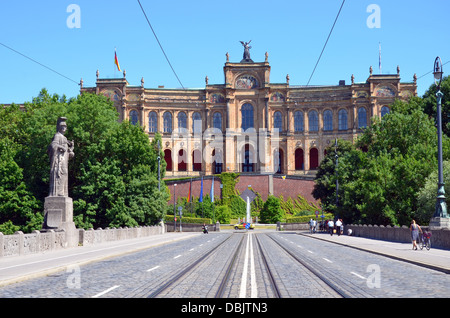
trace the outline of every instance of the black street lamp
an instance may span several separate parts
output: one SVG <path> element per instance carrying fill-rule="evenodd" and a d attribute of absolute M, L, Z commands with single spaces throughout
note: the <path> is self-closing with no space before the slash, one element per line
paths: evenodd
<path fill-rule="evenodd" d="M 160 192 L 160 165 L 161 161 L 160 152 L 160 142 L 158 139 L 157 143 L 158 149 L 158 154 L 157 158 L 158 162 L 158 189 Z"/>
<path fill-rule="evenodd" d="M 443 168 L 442 145 L 442 128 L 441 109 L 441 105 L 443 94 L 440 90 L 442 80 L 443 72 L 443 68 L 442 63 L 440 57 L 436 57 L 434 65 L 434 71 L 433 71 L 435 83 L 437 87 L 437 116 L 438 150 L 438 188 L 436 200 L 435 211 L 433 216 L 430 222 L 430 227 L 450 227 L 450 219 L 447 213 L 447 206 L 445 200 L 445 194 L 443 178 Z"/>
<path fill-rule="evenodd" d="M 176 205 L 177 207 L 176 198 L 176 188 L 177 184 L 176 183 L 173 185 L 174 193 L 174 232 L 176 232 Z"/>
<path fill-rule="evenodd" d="M 335 167 L 336 185 L 336 212 L 338 212 L 339 198 L 338 192 L 339 192 L 338 172 L 337 170 L 338 168 L 338 161 L 337 146 L 338 148 L 337 137 L 335 140 L 335 160 L 336 158 Z M 339 215 L 335 216 L 338 217 Z"/>

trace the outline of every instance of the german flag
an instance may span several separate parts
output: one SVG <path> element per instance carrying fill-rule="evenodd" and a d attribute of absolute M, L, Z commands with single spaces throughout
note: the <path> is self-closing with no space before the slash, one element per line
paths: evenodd
<path fill-rule="evenodd" d="M 191 189 L 192 179 L 191 182 L 189 185 L 189 190 L 187 199 L 187 203 L 189 203 L 191 198 Z"/>
<path fill-rule="evenodd" d="M 115 51 L 115 64 L 117 67 L 119 72 L 120 71 L 121 71 L 119 64 L 119 62 L 117 56 L 116 49 Z"/>

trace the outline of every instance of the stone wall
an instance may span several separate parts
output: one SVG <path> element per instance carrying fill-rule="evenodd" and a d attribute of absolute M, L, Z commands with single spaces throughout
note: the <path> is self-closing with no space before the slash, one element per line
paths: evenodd
<path fill-rule="evenodd" d="M 79 245 L 87 246 L 109 242 L 130 239 L 145 237 L 160 234 L 166 232 L 166 225 L 158 225 L 156 226 L 149 226 L 128 228 L 128 227 L 123 228 L 119 228 L 109 229 L 110 228 L 103 229 L 99 228 L 95 230 L 93 229 L 86 230 L 82 229 L 79 230 Z"/>
<path fill-rule="evenodd" d="M 182 228 L 182 232 L 201 232 L 203 231 L 202 226 L 203 228 L 203 224 L 193 223 L 186 223 L 182 222 L 181 226 Z M 208 230 L 208 232 L 220 231 L 220 223 L 217 222 L 216 224 L 207 224 Z M 174 232 L 174 222 L 167 222 L 165 224 L 167 232 Z M 176 231 L 180 231 L 180 225 L 179 221 L 177 221 L 176 226 Z"/>
<path fill-rule="evenodd" d="M 345 225 L 344 233 L 347 234 L 348 229 L 351 229 L 353 236 L 397 242 L 406 243 L 411 243 L 411 235 L 409 227 L 405 226 L 400 227 L 396 226 L 392 227 L 391 226 L 365 225 Z M 437 248 L 450 249 L 450 229 L 432 229 L 431 246 Z M 428 231 L 429 227 L 421 226 L 422 230 Z"/>
<path fill-rule="evenodd" d="M 239 177 L 239 181 L 236 185 L 236 190 L 240 193 L 244 192 L 250 184 L 252 189 L 260 194 L 262 199 L 266 201 L 269 194 L 277 196 L 283 195 L 286 200 L 289 197 L 295 200 L 300 193 L 308 202 L 318 204 L 318 201 L 313 197 L 312 192 L 314 188 L 314 182 L 313 178 L 293 176 L 287 176 L 283 179 L 282 175 L 274 175 L 272 179 L 270 175 L 258 174 L 250 174 L 240 173 Z M 176 182 L 176 195 L 177 199 L 181 197 L 187 197 L 189 192 L 190 179 L 178 180 L 174 181 L 166 178 L 165 182 L 170 191 L 171 197 L 168 204 L 173 204 L 174 186 Z M 192 178 L 192 184 L 191 193 L 194 198 L 198 198 L 200 194 L 201 184 L 201 178 Z M 205 176 L 203 179 L 203 195 L 210 194 L 210 192 L 213 176 Z M 220 177 L 214 176 L 214 194 L 217 198 L 221 198 Z"/>
<path fill-rule="evenodd" d="M 43 252 L 48 252 L 68 248 L 68 239 L 65 231 L 58 231 L 50 230 L 46 232 L 35 231 L 26 235 L 20 231 L 12 235 L 5 235 L 0 232 L 0 257 L 16 256 L 33 254 Z M 167 229 L 165 225 L 128 228 L 87 230 L 77 228 L 78 240 L 78 246 L 89 246 L 102 243 L 121 240 L 144 237 L 165 233 Z"/>

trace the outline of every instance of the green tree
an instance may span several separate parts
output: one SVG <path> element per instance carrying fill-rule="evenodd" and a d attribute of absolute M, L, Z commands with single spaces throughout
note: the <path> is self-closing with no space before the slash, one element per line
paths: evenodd
<path fill-rule="evenodd" d="M 230 209 L 232 210 L 232 214 L 233 218 L 241 217 L 245 217 L 246 216 L 247 206 L 246 202 L 238 195 L 234 194 L 229 198 L 230 203 L 229 204 Z"/>
<path fill-rule="evenodd" d="M 328 154 L 320 166 L 316 179 L 316 184 L 313 194 L 316 198 L 320 199 L 325 210 L 333 211 L 335 215 L 343 218 L 346 223 L 359 223 L 400 225 L 409 223 L 414 216 L 418 206 L 417 201 L 417 193 L 423 187 L 426 177 L 437 167 L 436 152 L 437 146 L 436 129 L 432 120 L 422 112 L 424 102 L 419 98 L 412 98 L 407 102 L 398 100 L 392 105 L 391 112 L 382 119 L 374 118 L 372 123 L 357 140 L 355 146 L 347 145 L 341 142 L 338 145 L 338 168 L 336 173 L 333 160 L 334 152 L 329 149 Z M 335 205 L 336 190 L 335 183 L 337 175 L 339 182 L 339 206 Z M 444 138 L 444 149 L 448 149 L 448 138 Z M 448 151 L 444 157 L 448 156 Z"/>
<path fill-rule="evenodd" d="M 272 224 L 282 220 L 283 218 L 283 214 L 280 205 L 280 200 L 276 197 L 272 195 L 269 195 L 260 213 L 261 221 L 263 223 L 268 223 Z"/>
<path fill-rule="evenodd" d="M 42 215 L 43 203 L 49 188 L 49 161 L 47 149 L 56 130 L 57 117 L 67 117 L 68 129 L 65 136 L 75 142 L 75 156 L 69 163 L 69 193 L 74 201 L 74 221 L 79 228 L 148 225 L 158 222 L 164 215 L 168 197 L 168 190 L 163 181 L 161 181 L 161 191 L 158 191 L 157 161 L 158 153 L 156 142 L 161 140 L 161 136 L 157 134 L 151 144 L 147 135 L 141 127 L 132 125 L 127 122 L 119 123 L 117 111 L 110 100 L 105 97 L 94 94 L 83 94 L 69 100 L 64 96 L 50 95 L 44 88 L 32 102 L 24 104 L 24 112 L 17 106 L 0 108 L 0 127 L 2 134 L 0 139 L 8 138 L 16 145 L 12 161 L 9 155 L 9 169 L 13 169 L 13 162 L 18 165 L 17 171 L 23 174 L 24 191 L 30 191 L 30 202 L 32 197 L 36 198 L 36 205 L 26 221 L 19 221 L 31 228 L 31 224 L 38 223 L 32 216 Z M 161 179 L 164 177 L 166 163 L 161 159 Z M 23 192 L 22 204 L 28 202 Z M 20 184 L 20 174 L 18 172 L 16 183 Z M 6 196 L 7 192 L 4 188 L 0 196 Z M 160 150 L 159 154 L 163 159 L 163 154 Z"/>
<path fill-rule="evenodd" d="M 43 221 L 42 213 L 37 213 L 38 205 L 37 201 L 28 189 L 23 179 L 22 169 L 17 164 L 14 160 L 14 143 L 6 138 L 0 139 L 0 224 L 3 224 L 2 229 L 3 234 L 13 234 L 15 231 L 20 230 L 27 232 L 41 228 Z"/>
<path fill-rule="evenodd" d="M 194 201 L 195 207 L 194 205 L 194 210 L 197 216 L 199 216 L 203 218 L 209 218 L 213 220 L 214 220 L 215 208 L 215 203 L 211 201 L 209 194 L 207 194 L 203 196 L 203 202 L 199 202 L 199 198 L 195 198 Z"/>
<path fill-rule="evenodd" d="M 361 200 L 361 194 L 358 187 L 355 183 L 361 177 L 361 170 L 363 170 L 366 164 L 366 154 L 361 150 L 356 148 L 350 141 L 338 139 L 337 144 L 338 165 L 336 171 L 336 166 L 335 149 L 334 145 L 327 148 L 326 155 L 320 165 L 316 176 L 314 188 L 312 193 L 315 198 L 321 200 L 322 209 L 334 213 L 336 217 L 342 218 L 347 223 L 352 223 L 360 218 L 360 213 L 356 206 Z M 337 199 L 336 196 L 336 178 L 338 181 L 339 189 Z"/>
<path fill-rule="evenodd" d="M 239 173 L 234 173 L 222 172 L 219 176 L 220 179 L 223 186 L 222 191 L 222 203 L 225 205 L 230 205 L 232 200 L 236 194 L 236 192 L 235 187 L 239 180 Z"/>
<path fill-rule="evenodd" d="M 443 94 L 442 103 L 442 121 L 443 133 L 450 137 L 450 77 L 447 76 L 443 78 L 440 89 Z M 437 89 L 436 85 L 432 84 L 423 96 L 423 110 L 432 120 L 436 121 L 437 105 L 437 96 L 436 98 Z"/>
<path fill-rule="evenodd" d="M 428 224 L 434 213 L 435 209 L 438 185 L 437 186 L 438 178 L 438 173 L 435 169 L 426 179 L 425 183 L 418 193 L 417 197 L 418 203 L 418 207 L 416 213 L 414 217 L 417 223 L 424 225 Z M 444 188 L 447 206 L 450 208 L 450 161 L 444 161 L 443 164 Z"/>
<path fill-rule="evenodd" d="M 229 224 L 231 219 L 231 216 L 232 212 L 229 206 L 224 205 L 220 205 L 215 208 L 215 210 L 216 220 L 220 222 L 222 224 Z"/>
<path fill-rule="evenodd" d="M 145 225 L 154 224 L 163 218 L 168 197 L 165 185 L 162 181 L 161 193 L 158 189 L 157 168 L 156 158 L 158 154 L 150 143 L 147 136 L 141 127 L 133 125 L 126 121 L 113 127 L 105 138 L 98 143 L 96 156 L 91 156 L 86 162 L 81 164 L 80 186 L 73 190 L 77 198 L 74 202 L 74 214 L 79 225 L 85 227 L 111 227 Z"/>
<path fill-rule="evenodd" d="M 359 141 L 359 146 L 368 149 L 368 162 L 367 169 L 362 170 L 360 185 L 366 187 L 359 208 L 368 222 L 380 224 L 392 224 L 396 225 L 409 224 L 417 208 L 417 193 L 423 186 L 426 178 L 437 166 L 436 154 L 437 146 L 436 129 L 433 122 L 422 111 L 417 105 L 421 103 L 420 99 L 412 98 L 409 102 L 397 101 L 392 105 L 391 113 L 387 115 L 381 120 L 377 120 L 368 128 Z"/>

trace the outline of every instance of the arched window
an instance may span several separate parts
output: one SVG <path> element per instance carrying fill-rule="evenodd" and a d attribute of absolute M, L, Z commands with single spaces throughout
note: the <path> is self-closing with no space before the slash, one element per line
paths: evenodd
<path fill-rule="evenodd" d="M 195 133 L 201 133 L 202 131 L 202 121 L 201 114 L 198 112 L 194 112 L 192 116 L 193 121 L 192 124 L 192 131 Z"/>
<path fill-rule="evenodd" d="M 213 128 L 214 128 L 218 129 L 222 131 L 222 114 L 219 112 L 215 112 L 213 116 Z"/>
<path fill-rule="evenodd" d="M 187 117 L 185 113 L 183 112 L 179 112 L 178 117 L 178 128 L 182 128 L 187 129 Z"/>
<path fill-rule="evenodd" d="M 165 149 L 164 152 L 164 159 L 167 165 L 166 166 L 166 171 L 172 171 L 172 153 L 170 149 Z"/>
<path fill-rule="evenodd" d="M 339 130 L 346 130 L 348 129 L 348 125 L 347 112 L 345 109 L 340 109 L 338 113 L 338 118 L 339 124 L 338 122 L 339 128 Z"/>
<path fill-rule="evenodd" d="M 130 121 L 132 125 L 137 125 L 138 123 L 138 112 L 135 110 L 131 110 L 130 113 Z"/>
<path fill-rule="evenodd" d="M 193 151 L 192 156 L 193 167 L 193 171 L 202 171 L 202 158 L 201 151 L 197 149 Z"/>
<path fill-rule="evenodd" d="M 274 130 L 277 130 L 278 128 L 278 132 L 281 132 L 282 130 L 282 115 L 280 111 L 276 111 L 274 114 L 273 120 L 273 124 Z"/>
<path fill-rule="evenodd" d="M 187 154 L 185 150 L 184 149 L 180 149 L 178 153 L 178 171 L 186 171 L 187 165 Z"/>
<path fill-rule="evenodd" d="M 148 118 L 149 116 L 149 132 L 152 133 L 156 133 L 157 131 L 158 126 L 157 123 L 157 113 L 153 111 L 151 113 L 150 111 Z"/>
<path fill-rule="evenodd" d="M 254 160 L 253 155 L 254 155 L 253 151 L 249 145 L 247 144 L 246 144 L 243 150 L 244 150 L 244 154 L 242 166 L 242 171 L 245 172 L 251 172 L 255 171 Z"/>
<path fill-rule="evenodd" d="M 303 132 L 304 130 L 304 119 L 303 112 L 299 111 L 295 111 L 294 116 L 294 131 L 297 132 Z"/>
<path fill-rule="evenodd" d="M 368 127 L 367 126 L 367 113 L 365 108 L 363 107 L 362 107 L 358 109 L 358 127 L 359 129 Z"/>
<path fill-rule="evenodd" d="M 172 131 L 172 114 L 169 112 L 165 112 L 163 116 L 163 120 L 164 128 L 163 132 L 166 133 L 171 133 Z"/>
<path fill-rule="evenodd" d="M 298 147 L 295 151 L 295 170 L 304 170 L 304 154 L 303 149 L 299 148 Z"/>
<path fill-rule="evenodd" d="M 383 117 L 388 114 L 389 114 L 390 110 L 388 106 L 383 106 L 381 109 L 381 117 Z"/>
<path fill-rule="evenodd" d="M 218 174 L 222 173 L 222 163 L 223 165 L 222 151 L 220 150 L 217 151 L 217 155 L 216 153 L 216 149 L 215 148 L 212 152 L 213 162 L 212 167 L 212 171 L 214 174 Z"/>
<path fill-rule="evenodd" d="M 309 126 L 309 130 L 310 132 L 314 132 L 318 131 L 319 127 L 318 115 L 317 111 L 313 110 L 309 112 L 308 116 Z"/>
<path fill-rule="evenodd" d="M 283 153 L 282 149 L 275 149 L 274 152 L 274 169 L 278 175 L 283 173 Z"/>
<path fill-rule="evenodd" d="M 333 129 L 333 120 L 332 111 L 330 110 L 325 110 L 324 113 L 324 131 L 332 131 Z"/>
<path fill-rule="evenodd" d="M 318 155 L 319 153 L 317 148 L 311 148 L 310 151 L 310 170 L 314 170 L 318 168 L 319 164 L 319 160 Z"/>
<path fill-rule="evenodd" d="M 241 128 L 244 130 L 255 127 L 254 126 L 254 118 L 253 107 L 251 104 L 247 103 L 243 105 L 241 110 L 242 118 L 242 123 Z"/>

